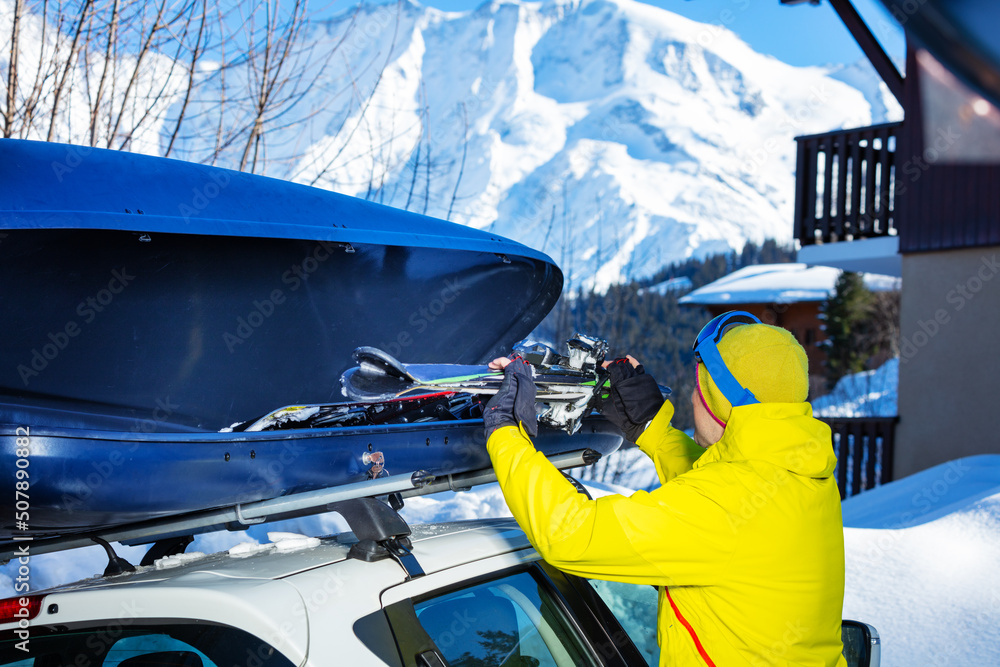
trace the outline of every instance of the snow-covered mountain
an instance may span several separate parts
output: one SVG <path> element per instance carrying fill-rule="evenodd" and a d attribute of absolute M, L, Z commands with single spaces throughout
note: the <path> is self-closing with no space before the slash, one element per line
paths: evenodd
<path fill-rule="evenodd" d="M 601 285 L 654 272 L 666 262 L 741 247 L 746 240 L 790 239 L 793 200 L 794 136 L 881 121 L 901 113 L 870 67 L 799 69 L 755 52 L 732 32 L 630 0 L 548 0 L 544 2 L 489 2 L 470 12 L 446 13 L 412 4 L 365 6 L 359 14 L 329 22 L 321 39 L 335 45 L 349 29 L 372 37 L 360 40 L 348 34 L 356 92 L 324 107 L 306 156 L 295 164 L 294 179 L 419 210 L 498 232 L 551 254 L 575 286 L 594 280 Z"/>
<path fill-rule="evenodd" d="M 468 12 L 444 12 L 409 2 L 362 5 L 339 16 L 312 22 L 303 36 L 287 96 L 296 98 L 294 113 L 287 106 L 270 114 L 259 154 L 267 159 L 263 172 L 494 231 L 549 253 L 563 269 L 571 286 L 609 283 L 650 274 L 669 262 L 740 247 L 748 240 L 791 239 L 795 136 L 878 122 L 902 113 L 869 66 L 795 68 L 756 52 L 726 28 L 691 21 L 668 11 L 631 0 L 494 0 Z M 214 112 L 224 84 L 226 101 L 248 96 L 255 72 L 235 58 L 222 76 L 207 60 L 199 65 L 200 82 L 171 156 L 205 155 L 198 145 L 213 141 L 221 130 L 246 124 L 230 102 L 222 123 Z M 152 153 L 157 131 L 162 153 L 174 135 L 168 123 L 148 121 L 131 148 Z M 244 148 L 235 140 L 215 163 L 238 167 Z M 11 10 L 10 0 L 0 0 L 0 17 Z M 37 22 L 26 21 L 24 30 L 38 32 Z"/>

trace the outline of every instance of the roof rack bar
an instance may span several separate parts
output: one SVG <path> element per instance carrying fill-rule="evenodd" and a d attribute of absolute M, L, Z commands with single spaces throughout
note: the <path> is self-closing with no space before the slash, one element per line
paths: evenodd
<path fill-rule="evenodd" d="M 214 529 L 224 529 L 230 524 L 244 525 L 256 519 L 278 517 L 289 514 L 305 515 L 326 512 L 330 503 L 362 497 L 373 497 L 416 489 L 428 483 L 434 477 L 420 470 L 412 473 L 402 474 L 274 498 L 230 507 L 198 512 L 70 536 L 38 539 L 17 544 L 30 544 L 31 555 L 35 555 L 94 545 L 93 537 L 97 537 L 107 541 L 128 544 L 143 544 L 167 537 L 205 532 Z M 12 545 L 0 552 L 0 562 L 7 562 L 16 555 Z"/>
<path fill-rule="evenodd" d="M 454 491 L 464 491 L 472 487 L 498 481 L 493 468 L 458 474 L 437 475 L 434 480 L 416 488 L 401 492 L 402 497 L 406 498 L 431 494 L 449 490 Z M 591 449 L 575 451 L 548 457 L 550 462 L 558 469 L 563 470 L 591 465 L 601 458 L 601 454 Z"/>
<path fill-rule="evenodd" d="M 145 544 L 169 538 L 227 529 L 244 529 L 256 523 L 332 511 L 328 505 L 347 500 L 398 493 L 405 498 L 450 490 L 457 491 L 496 481 L 496 475 L 491 468 L 467 473 L 436 476 L 423 471 L 401 474 L 227 507 L 190 513 L 123 526 L 112 527 L 64 537 L 41 538 L 16 544 L 30 544 L 31 555 L 37 555 L 94 545 L 94 538 L 130 545 Z M 600 453 L 590 449 L 550 456 L 550 461 L 561 470 L 591 465 L 601 458 Z M 7 562 L 16 556 L 13 545 L 5 545 L 0 552 L 0 564 Z"/>

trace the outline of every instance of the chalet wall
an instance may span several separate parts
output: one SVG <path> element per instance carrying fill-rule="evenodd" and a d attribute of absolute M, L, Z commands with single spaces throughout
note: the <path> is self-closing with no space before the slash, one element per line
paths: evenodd
<path fill-rule="evenodd" d="M 903 255 L 903 286 L 901 308 L 901 359 L 899 377 L 899 422 L 897 429 L 894 479 L 970 454 L 1000 453 L 1000 263 L 1000 248 L 996 246 Z"/>
<path fill-rule="evenodd" d="M 1000 244 L 1000 165 L 948 165 L 948 152 L 959 129 L 948 127 L 939 129 L 936 140 L 930 145 L 925 142 L 920 91 L 921 81 L 914 50 L 910 48 L 907 59 L 904 104 L 906 120 L 899 136 L 898 149 L 895 157 L 896 211 L 901 253 L 955 249 Z"/>

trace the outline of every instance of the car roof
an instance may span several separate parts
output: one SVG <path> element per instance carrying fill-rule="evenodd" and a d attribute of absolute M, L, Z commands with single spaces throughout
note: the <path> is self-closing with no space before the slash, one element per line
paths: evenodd
<path fill-rule="evenodd" d="M 305 538 L 233 549 L 212 554 L 191 553 L 164 558 L 149 566 L 137 567 L 136 571 L 107 577 L 98 576 L 40 591 L 38 595 L 129 586 L 155 586 L 161 583 L 173 586 L 183 586 L 187 580 L 197 587 L 205 572 L 230 579 L 263 580 L 281 579 L 309 570 L 347 560 L 351 546 L 358 541 L 351 532 L 320 538 Z M 512 518 L 447 522 L 412 526 L 410 538 L 413 545 L 413 553 L 424 572 L 429 574 L 480 559 L 531 547 L 523 532 Z"/>

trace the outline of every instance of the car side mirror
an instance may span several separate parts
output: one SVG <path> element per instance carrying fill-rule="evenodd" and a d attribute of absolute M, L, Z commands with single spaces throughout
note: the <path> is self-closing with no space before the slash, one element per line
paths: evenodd
<path fill-rule="evenodd" d="M 849 620 L 842 620 L 842 630 L 843 654 L 849 667 L 879 667 L 880 661 L 880 640 L 877 630 L 872 626 L 862 622 Z"/>

